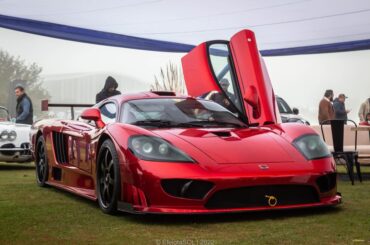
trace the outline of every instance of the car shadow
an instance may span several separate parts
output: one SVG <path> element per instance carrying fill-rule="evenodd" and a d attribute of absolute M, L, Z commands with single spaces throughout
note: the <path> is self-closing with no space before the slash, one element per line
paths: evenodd
<path fill-rule="evenodd" d="M 99 209 L 99 207 L 96 201 L 91 200 L 86 198 L 72 193 L 66 190 L 52 186 L 47 186 L 42 188 L 46 188 L 49 191 L 59 195 L 63 195 L 64 197 L 80 203 L 85 205 L 85 204 L 90 206 L 93 207 L 97 208 L 98 211 Z"/>
<path fill-rule="evenodd" d="M 34 163 L 16 163 L 18 164 L 10 163 L 5 163 L 1 162 L 0 165 L 0 171 L 5 170 L 3 171 L 18 170 L 33 170 L 35 167 Z"/>
<path fill-rule="evenodd" d="M 318 216 L 341 212 L 342 210 L 341 205 L 336 207 L 321 207 L 284 210 L 276 210 L 258 211 L 244 212 L 232 213 L 191 215 L 187 214 L 181 215 L 157 214 L 145 214 L 141 215 L 120 213 L 119 215 L 123 217 L 127 218 L 134 222 L 156 225 L 175 225 L 193 223 L 225 223 L 245 221 L 273 220 L 277 220 L 296 217 L 314 216 Z"/>

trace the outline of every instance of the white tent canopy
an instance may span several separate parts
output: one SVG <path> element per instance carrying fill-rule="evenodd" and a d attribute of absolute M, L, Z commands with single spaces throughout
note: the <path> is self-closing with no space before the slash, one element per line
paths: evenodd
<path fill-rule="evenodd" d="M 351 1 L 347 0 L 268 0 L 264 1 L 252 0 L 231 0 L 227 1 L 209 0 L 197 1 L 191 0 L 185 1 L 171 0 L 108 0 L 104 1 L 90 0 L 67 0 L 61 1 L 39 0 L 1 0 L 0 5 L 0 23 L 1 27 L 72 40 L 106 45 L 117 46 L 127 41 L 136 44 L 132 46 L 121 45 L 125 47 L 162 51 L 183 52 L 191 49 L 191 47 L 206 40 L 227 39 L 240 29 L 251 29 L 256 33 L 260 50 L 267 55 L 280 55 L 329 52 L 370 49 L 370 1 L 366 0 Z M 115 43 L 100 41 L 118 38 Z M 157 40 L 167 41 L 163 43 L 157 43 Z M 118 39 L 122 34 L 125 39 Z M 158 47 L 151 49 L 151 44 Z M 142 42 L 147 46 L 141 47 Z M 145 39 L 134 39 L 137 37 Z M 64 26 L 54 26 L 59 24 Z"/>

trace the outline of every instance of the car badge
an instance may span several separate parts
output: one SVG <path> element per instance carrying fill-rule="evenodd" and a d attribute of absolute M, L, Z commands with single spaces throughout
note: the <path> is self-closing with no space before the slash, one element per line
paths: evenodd
<path fill-rule="evenodd" d="M 258 165 L 261 170 L 265 170 L 269 169 L 269 166 L 265 164 L 261 164 L 259 165 Z"/>
<path fill-rule="evenodd" d="M 278 201 L 276 197 L 271 195 L 265 195 L 265 198 L 267 198 L 267 202 L 270 207 L 273 207 L 277 205 Z"/>

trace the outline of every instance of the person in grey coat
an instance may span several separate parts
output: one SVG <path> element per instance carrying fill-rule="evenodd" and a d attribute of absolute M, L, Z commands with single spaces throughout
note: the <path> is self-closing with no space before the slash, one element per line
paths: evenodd
<path fill-rule="evenodd" d="M 347 97 L 343 94 L 339 94 L 337 98 L 334 100 L 333 105 L 335 113 L 335 119 L 339 119 L 346 120 L 348 119 L 347 115 L 350 111 L 351 110 L 346 110 L 345 105 L 345 101 Z"/>

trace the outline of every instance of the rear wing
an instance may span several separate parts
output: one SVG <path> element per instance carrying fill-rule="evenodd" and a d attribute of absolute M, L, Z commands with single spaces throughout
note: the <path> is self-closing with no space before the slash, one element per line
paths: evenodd
<path fill-rule="evenodd" d="M 86 108 L 94 106 L 94 104 L 81 104 L 63 103 L 49 103 L 49 101 L 47 100 L 42 100 L 41 103 L 41 110 L 44 111 L 48 111 L 49 109 L 49 107 L 66 107 L 71 109 L 71 119 L 74 120 L 75 114 L 74 116 L 75 112 L 74 108 Z"/>

